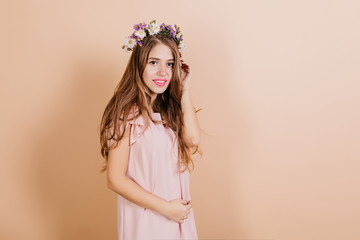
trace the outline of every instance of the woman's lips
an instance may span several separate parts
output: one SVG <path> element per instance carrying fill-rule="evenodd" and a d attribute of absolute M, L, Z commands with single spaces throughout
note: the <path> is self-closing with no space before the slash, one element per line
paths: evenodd
<path fill-rule="evenodd" d="M 164 86 L 167 81 L 166 79 L 153 79 L 153 82 L 158 86 Z"/>

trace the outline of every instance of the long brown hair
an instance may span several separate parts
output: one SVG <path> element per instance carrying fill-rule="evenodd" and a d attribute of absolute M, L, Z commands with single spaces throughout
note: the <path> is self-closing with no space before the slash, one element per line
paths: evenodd
<path fill-rule="evenodd" d="M 192 153 L 190 147 L 185 144 L 182 132 L 184 126 L 183 117 L 183 113 L 181 110 L 181 99 L 182 95 L 181 82 L 182 73 L 179 53 L 178 48 L 174 40 L 169 37 L 159 34 L 145 37 L 144 46 L 137 46 L 134 48 L 123 76 L 116 88 L 113 95 L 105 109 L 100 126 L 100 133 L 101 153 L 105 160 L 105 164 L 100 172 L 107 171 L 108 154 L 111 149 L 116 147 L 118 143 L 124 136 L 127 120 L 131 120 L 142 114 L 146 120 L 146 126 L 150 118 L 155 123 L 161 122 L 173 130 L 178 141 L 178 149 L 180 162 L 184 167 L 183 172 L 191 166 L 193 171 L 194 165 L 191 155 L 197 152 L 201 155 L 203 154 L 197 145 Z M 159 43 L 164 44 L 170 48 L 174 57 L 174 64 L 172 77 L 168 87 L 164 93 L 158 94 L 153 104 L 153 112 L 160 112 L 163 121 L 156 121 L 151 118 L 151 91 L 142 80 L 142 76 L 147 63 L 149 54 L 152 48 Z M 134 105 L 138 109 L 137 114 L 130 118 Z M 197 112 L 201 110 L 201 109 L 195 111 Z"/>

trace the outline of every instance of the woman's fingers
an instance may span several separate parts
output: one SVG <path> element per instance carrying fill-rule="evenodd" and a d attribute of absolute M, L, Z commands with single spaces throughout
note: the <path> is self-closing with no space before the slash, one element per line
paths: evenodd
<path fill-rule="evenodd" d="M 181 68 L 185 73 L 189 73 L 190 72 L 190 68 L 189 65 L 185 64 L 182 64 Z"/>
<path fill-rule="evenodd" d="M 180 60 L 182 66 L 187 65 L 188 66 L 187 62 L 181 57 Z"/>
<path fill-rule="evenodd" d="M 183 221 L 188 218 L 188 214 L 190 213 L 190 210 L 187 210 L 185 215 L 183 215 L 179 222 L 181 223 L 185 222 Z"/>
<path fill-rule="evenodd" d="M 181 204 L 185 205 L 186 209 L 185 210 L 180 218 L 180 219 L 177 220 L 178 223 L 184 223 L 184 220 L 188 218 L 188 215 L 191 211 L 192 205 L 190 201 L 187 201 L 183 199 L 177 199 Z"/>
<path fill-rule="evenodd" d="M 181 61 L 182 67 L 190 67 L 190 66 L 187 62 L 183 61 L 182 63 Z"/>
<path fill-rule="evenodd" d="M 187 74 L 190 70 L 190 67 L 188 63 L 183 59 L 181 55 L 180 56 L 181 67 Z"/>
<path fill-rule="evenodd" d="M 182 217 L 179 221 L 179 223 L 183 223 L 185 219 L 189 218 L 188 217 L 187 213 L 186 215 Z"/>

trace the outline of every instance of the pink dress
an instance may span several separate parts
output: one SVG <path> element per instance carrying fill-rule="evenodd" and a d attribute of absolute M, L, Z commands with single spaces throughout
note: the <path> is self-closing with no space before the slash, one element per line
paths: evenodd
<path fill-rule="evenodd" d="M 130 133 L 130 150 L 127 173 L 127 176 L 147 191 L 168 201 L 178 198 L 183 199 L 187 201 L 191 200 L 189 189 L 189 174 L 188 170 L 183 173 L 178 173 L 178 158 L 177 143 L 174 132 L 169 128 L 165 128 L 163 124 L 156 124 L 149 120 L 150 124 L 145 130 L 145 119 L 140 115 L 139 117 L 126 123 L 132 125 Z M 118 240 L 170 240 L 185 239 L 192 240 L 197 239 L 197 232 L 192 207 L 187 219 L 181 224 L 174 221 L 157 212 L 144 208 L 129 201 L 118 194 Z M 152 113 L 153 120 L 161 120 L 161 113 Z"/>

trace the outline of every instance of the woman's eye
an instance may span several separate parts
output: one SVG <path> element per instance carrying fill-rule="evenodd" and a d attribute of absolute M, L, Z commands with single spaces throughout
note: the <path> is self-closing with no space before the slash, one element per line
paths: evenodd
<path fill-rule="evenodd" d="M 156 61 L 151 61 L 149 62 L 151 65 L 155 65 L 156 63 Z"/>
<path fill-rule="evenodd" d="M 168 63 L 168 66 L 173 67 L 174 67 L 174 63 Z"/>

